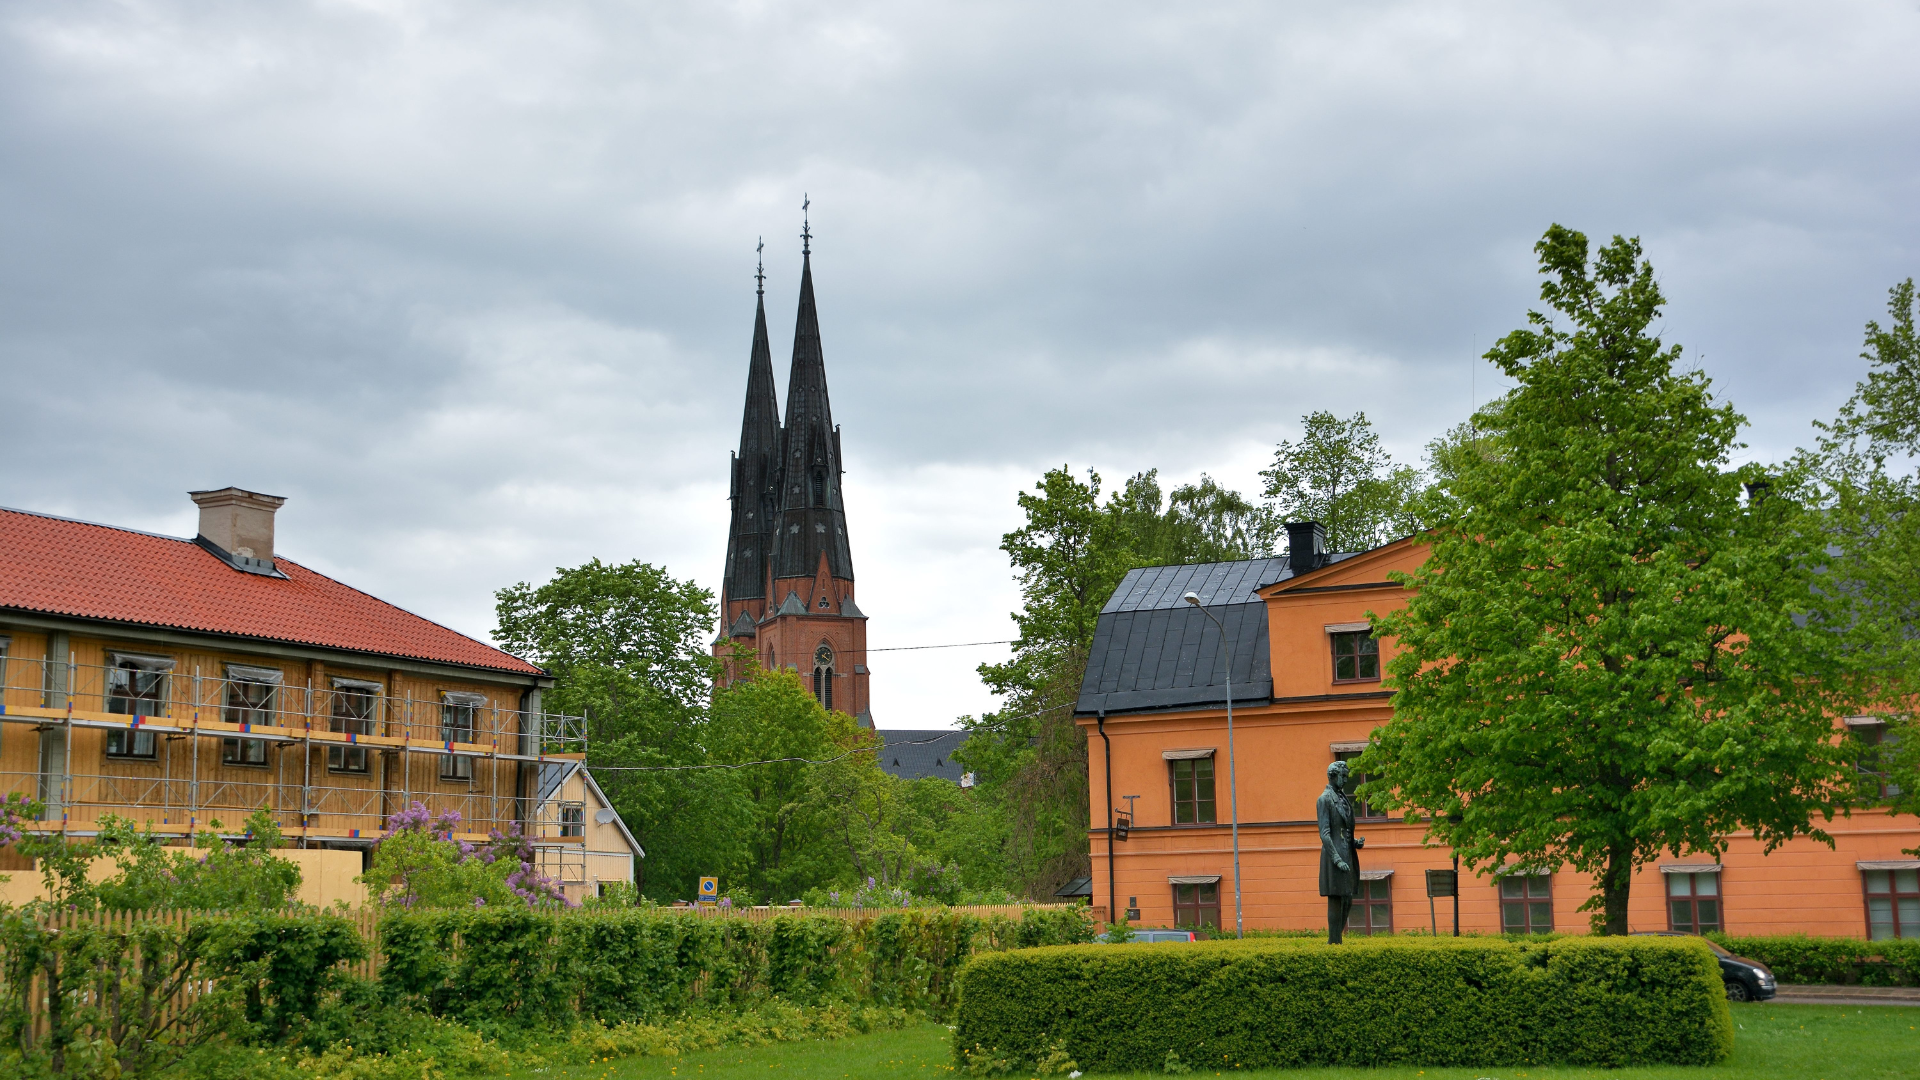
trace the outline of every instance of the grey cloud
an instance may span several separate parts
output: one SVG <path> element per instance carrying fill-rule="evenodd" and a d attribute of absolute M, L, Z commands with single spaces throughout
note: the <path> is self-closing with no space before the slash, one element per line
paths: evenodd
<path fill-rule="evenodd" d="M 1755 455 L 1788 453 L 1859 377 L 1858 331 L 1916 260 L 1916 11 L 1911 4 L 1538 5 L 998 4 L 253 4 L 231 3 L 0 4 L 0 366 L 17 469 L 0 488 L 0 502 L 185 532 L 184 488 L 234 481 L 294 496 L 285 512 L 293 555 L 472 632 L 488 629 L 491 588 L 590 556 L 649 558 L 711 583 L 720 560 L 725 456 L 735 437 L 751 317 L 751 243 L 767 235 L 773 333 L 791 333 L 800 192 L 814 196 L 817 280 L 836 416 L 847 427 L 857 560 L 877 645 L 897 631 L 966 640 L 1000 630 L 1013 594 L 992 547 L 1011 522 L 1011 487 L 1058 461 L 1252 481 L 1262 452 L 1311 408 L 1366 409 L 1407 457 L 1497 384 L 1473 356 L 1521 321 L 1536 292 L 1529 246 L 1549 222 L 1643 236 L 1672 302 L 1665 328 L 1751 418 Z M 959 659 L 875 694 L 921 723 L 983 704 Z M 932 616 L 919 567 L 993 609 Z"/>

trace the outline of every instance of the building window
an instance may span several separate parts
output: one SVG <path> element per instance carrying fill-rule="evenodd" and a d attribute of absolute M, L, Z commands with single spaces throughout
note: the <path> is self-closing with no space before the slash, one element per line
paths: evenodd
<path fill-rule="evenodd" d="M 1169 761 L 1173 808 L 1174 824 L 1207 824 L 1216 823 L 1214 768 L 1213 757 L 1208 756 Z"/>
<path fill-rule="evenodd" d="M 223 720 L 231 724 L 273 726 L 276 717 L 277 692 L 283 676 L 279 670 L 228 664 Z M 225 765 L 266 766 L 267 746 L 265 739 L 223 738 L 222 760 Z"/>
<path fill-rule="evenodd" d="M 1219 884 L 1217 880 L 1209 883 L 1173 884 L 1174 902 L 1174 926 L 1187 928 L 1217 928 L 1220 924 Z"/>
<path fill-rule="evenodd" d="M 164 715 L 167 696 L 168 674 L 175 662 L 170 658 L 108 654 L 111 665 L 107 672 L 107 711 L 114 714 L 153 717 Z M 157 740 L 154 733 L 140 730 L 110 730 L 106 740 L 106 755 L 110 758 L 151 760 L 157 758 Z"/>
<path fill-rule="evenodd" d="M 1376 880 L 1362 880 L 1354 896 L 1345 930 L 1346 934 L 1392 934 L 1391 881 L 1384 878 Z"/>
<path fill-rule="evenodd" d="M 835 655 L 830 646 L 824 643 L 817 647 L 814 657 L 813 691 L 816 698 L 825 709 L 833 709 L 833 691 L 832 680 Z"/>
<path fill-rule="evenodd" d="M 1694 935 L 1723 930 L 1723 913 L 1720 889 L 1720 873 L 1666 873 L 1670 930 Z"/>
<path fill-rule="evenodd" d="M 1888 751 L 1897 743 L 1898 737 L 1889 733 L 1884 722 L 1862 723 L 1850 720 L 1849 726 L 1853 734 L 1867 748 L 1855 765 L 1868 789 L 1882 799 L 1901 795 L 1901 787 L 1888 781 L 1885 759 Z"/>
<path fill-rule="evenodd" d="M 584 836 L 585 811 L 583 804 L 570 803 L 560 806 L 560 836 L 565 837 L 579 838 Z"/>
<path fill-rule="evenodd" d="M 1355 796 L 1352 800 L 1356 820 L 1366 819 L 1381 820 L 1387 817 L 1386 813 L 1373 809 L 1366 800 Z M 1359 750 L 1337 750 L 1333 755 L 1336 761 L 1352 761 L 1360 757 L 1363 751 Z M 1352 774 L 1352 785 L 1356 787 L 1372 778 L 1368 774 L 1356 772 Z"/>
<path fill-rule="evenodd" d="M 335 679 L 329 718 L 329 731 L 358 735 L 375 734 L 375 713 L 381 688 L 380 684 L 342 679 Z M 328 767 L 331 771 L 364 774 L 370 771 L 368 750 L 365 746 L 348 745 L 328 747 Z"/>
<path fill-rule="evenodd" d="M 1332 647 L 1335 682 L 1379 681 L 1380 677 L 1378 643 L 1370 631 L 1333 633 L 1329 635 Z"/>
<path fill-rule="evenodd" d="M 471 743 L 475 741 L 478 711 L 485 699 L 482 695 L 448 693 L 443 695 L 441 739 L 445 743 Z M 471 781 L 473 777 L 473 759 L 469 756 L 446 754 L 441 757 L 440 779 L 454 781 Z"/>
<path fill-rule="evenodd" d="M 1499 884 L 1502 926 L 1503 932 L 1511 934 L 1550 933 L 1554 929 L 1549 874 L 1511 874 L 1501 878 Z"/>
<path fill-rule="evenodd" d="M 1920 938 L 1920 869 L 1863 870 L 1870 940 L 1884 940 L 1900 938 Z"/>

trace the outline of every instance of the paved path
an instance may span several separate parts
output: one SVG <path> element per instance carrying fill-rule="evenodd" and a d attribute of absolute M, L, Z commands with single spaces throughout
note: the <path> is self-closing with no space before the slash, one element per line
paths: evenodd
<path fill-rule="evenodd" d="M 1778 986 L 1775 1002 L 1801 1004 L 1872 1005 L 1895 1005 L 1920 1006 L 1920 987 L 1902 987 L 1894 988 L 1839 985 L 1783 985 Z"/>

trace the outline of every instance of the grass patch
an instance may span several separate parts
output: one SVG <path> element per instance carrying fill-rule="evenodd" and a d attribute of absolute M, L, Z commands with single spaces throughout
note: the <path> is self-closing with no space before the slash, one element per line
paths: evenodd
<path fill-rule="evenodd" d="M 1737 1034 L 1732 1058 L 1718 1065 L 1637 1067 L 1610 1069 L 1580 1067 L 1313 1069 L 1247 1071 L 1236 1075 L 1284 1080 L 1663 1080 L 1884 1080 L 1911 1078 L 1920 1048 L 1920 1007 L 1758 1004 L 1732 1006 Z M 536 1076 L 515 1070 L 530 1080 L 806 1080 L 864 1080 L 885 1077 L 947 1077 L 964 1075 L 953 1070 L 949 1031 L 942 1025 L 919 1022 L 904 1029 L 836 1040 L 697 1052 L 670 1058 L 630 1058 L 548 1070 Z M 1195 1069 L 1195 1077 L 1217 1074 Z M 1141 1079 L 1153 1074 L 1127 1074 Z"/>

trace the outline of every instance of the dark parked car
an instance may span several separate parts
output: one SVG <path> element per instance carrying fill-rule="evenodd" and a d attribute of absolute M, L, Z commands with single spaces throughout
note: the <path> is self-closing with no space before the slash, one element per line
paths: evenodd
<path fill-rule="evenodd" d="M 1757 961 L 1737 956 L 1714 942 L 1703 938 L 1718 960 L 1728 999 L 1735 1002 L 1764 1001 L 1774 997 L 1777 989 L 1775 977 L 1769 968 Z M 1633 936 L 1664 936 L 1685 937 L 1694 936 L 1672 931 L 1662 932 L 1641 932 Z"/>
<path fill-rule="evenodd" d="M 1130 943 L 1183 942 L 1190 942 L 1198 940 L 1194 932 L 1186 930 L 1150 929 L 1140 929 L 1133 932 Z M 1096 941 L 1105 943 L 1110 940 L 1108 934 L 1103 933 L 1096 937 Z"/>

